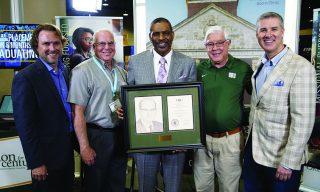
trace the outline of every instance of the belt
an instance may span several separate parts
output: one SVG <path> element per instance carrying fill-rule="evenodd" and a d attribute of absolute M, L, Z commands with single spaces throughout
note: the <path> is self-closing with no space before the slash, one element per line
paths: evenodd
<path fill-rule="evenodd" d="M 103 131 L 112 132 L 116 131 L 116 127 L 114 128 L 104 128 L 98 125 L 91 123 L 87 123 L 87 128 L 100 130 Z"/>
<path fill-rule="evenodd" d="M 215 132 L 211 133 L 207 133 L 207 135 L 211 135 L 209 136 L 216 138 L 220 138 L 226 136 L 235 134 L 240 132 L 241 130 L 241 128 L 239 127 L 237 128 L 236 128 L 233 130 L 226 132 L 220 132 L 222 133 Z"/>

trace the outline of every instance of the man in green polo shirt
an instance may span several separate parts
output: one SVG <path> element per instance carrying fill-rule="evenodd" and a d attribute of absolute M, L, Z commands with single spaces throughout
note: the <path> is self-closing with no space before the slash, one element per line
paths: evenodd
<path fill-rule="evenodd" d="M 195 151 L 194 168 L 194 177 L 197 191 L 205 192 L 210 191 L 214 191 L 214 185 L 215 173 L 217 176 L 220 191 L 229 192 L 234 192 L 239 191 L 239 181 L 241 173 L 241 162 L 240 155 L 243 144 L 243 135 L 241 132 L 241 126 L 243 111 L 243 94 L 245 89 L 251 95 L 252 87 L 250 80 L 252 74 L 252 70 L 250 66 L 242 60 L 232 57 L 228 52 L 231 43 L 226 32 L 219 26 L 213 26 L 208 29 L 205 36 L 205 44 L 209 58 L 208 60 L 198 65 L 197 70 L 197 74 L 198 80 L 203 82 L 204 88 L 205 119 L 206 139 L 206 149 L 198 149 Z"/>

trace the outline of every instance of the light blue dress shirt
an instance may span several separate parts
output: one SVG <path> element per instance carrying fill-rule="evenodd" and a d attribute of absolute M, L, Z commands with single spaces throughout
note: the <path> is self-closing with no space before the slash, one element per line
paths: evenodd
<path fill-rule="evenodd" d="M 286 53 L 288 51 L 288 47 L 285 47 L 280 53 L 270 60 L 268 59 L 266 53 L 264 56 L 261 60 L 262 65 L 263 65 L 259 73 L 257 74 L 256 79 L 256 90 L 258 96 L 259 94 L 259 92 L 264 83 L 268 77 L 269 75 L 276 66 L 281 59 Z"/>

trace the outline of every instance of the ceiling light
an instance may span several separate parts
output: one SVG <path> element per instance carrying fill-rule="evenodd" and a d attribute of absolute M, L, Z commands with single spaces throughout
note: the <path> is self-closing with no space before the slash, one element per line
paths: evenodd
<path fill-rule="evenodd" d="M 73 0 L 73 2 L 72 4 L 74 9 L 76 9 L 78 11 L 95 12 L 102 9 L 101 8 L 102 0 L 94 0 L 92 3 L 92 0 Z"/>

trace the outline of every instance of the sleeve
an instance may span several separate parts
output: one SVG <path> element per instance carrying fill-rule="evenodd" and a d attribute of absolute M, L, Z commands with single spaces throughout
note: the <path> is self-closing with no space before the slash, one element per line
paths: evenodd
<path fill-rule="evenodd" d="M 251 78 L 253 74 L 253 71 L 250 65 L 246 63 L 245 63 L 247 67 L 246 75 L 245 76 L 244 81 L 245 89 L 250 96 L 252 93 L 252 87 Z"/>
<path fill-rule="evenodd" d="M 289 135 L 287 143 L 285 147 L 284 153 L 282 157 L 281 165 L 288 167 L 292 169 L 300 169 L 300 166 L 303 155 L 313 128 L 315 118 L 316 94 L 316 76 L 314 67 L 309 63 L 304 62 L 300 65 L 296 75 L 290 89 L 290 101 L 289 99 L 291 121 L 289 131 Z"/>
<path fill-rule="evenodd" d="M 44 152 L 41 146 L 38 133 L 40 129 L 39 125 L 37 123 L 39 118 L 37 107 L 36 94 L 31 84 L 26 77 L 21 74 L 17 74 L 13 80 L 12 89 L 12 94 L 13 110 L 15 122 L 15 126 L 20 138 L 26 159 L 28 168 L 32 169 L 45 164 L 43 154 Z"/>
<path fill-rule="evenodd" d="M 128 63 L 128 72 L 127 81 L 128 85 L 134 85 L 135 83 L 134 72 L 134 68 L 133 70 L 134 66 L 132 65 L 134 65 L 131 57 L 130 56 Z"/>
<path fill-rule="evenodd" d="M 197 75 L 196 64 L 194 59 L 192 59 L 191 62 L 191 67 L 188 79 L 188 81 L 196 81 L 197 79 Z"/>
<path fill-rule="evenodd" d="M 70 85 L 68 98 L 68 102 L 72 103 L 73 104 L 77 104 L 82 106 L 86 106 L 90 98 L 91 94 L 91 93 L 88 77 L 84 70 L 78 67 L 75 67 L 71 72 Z"/>

